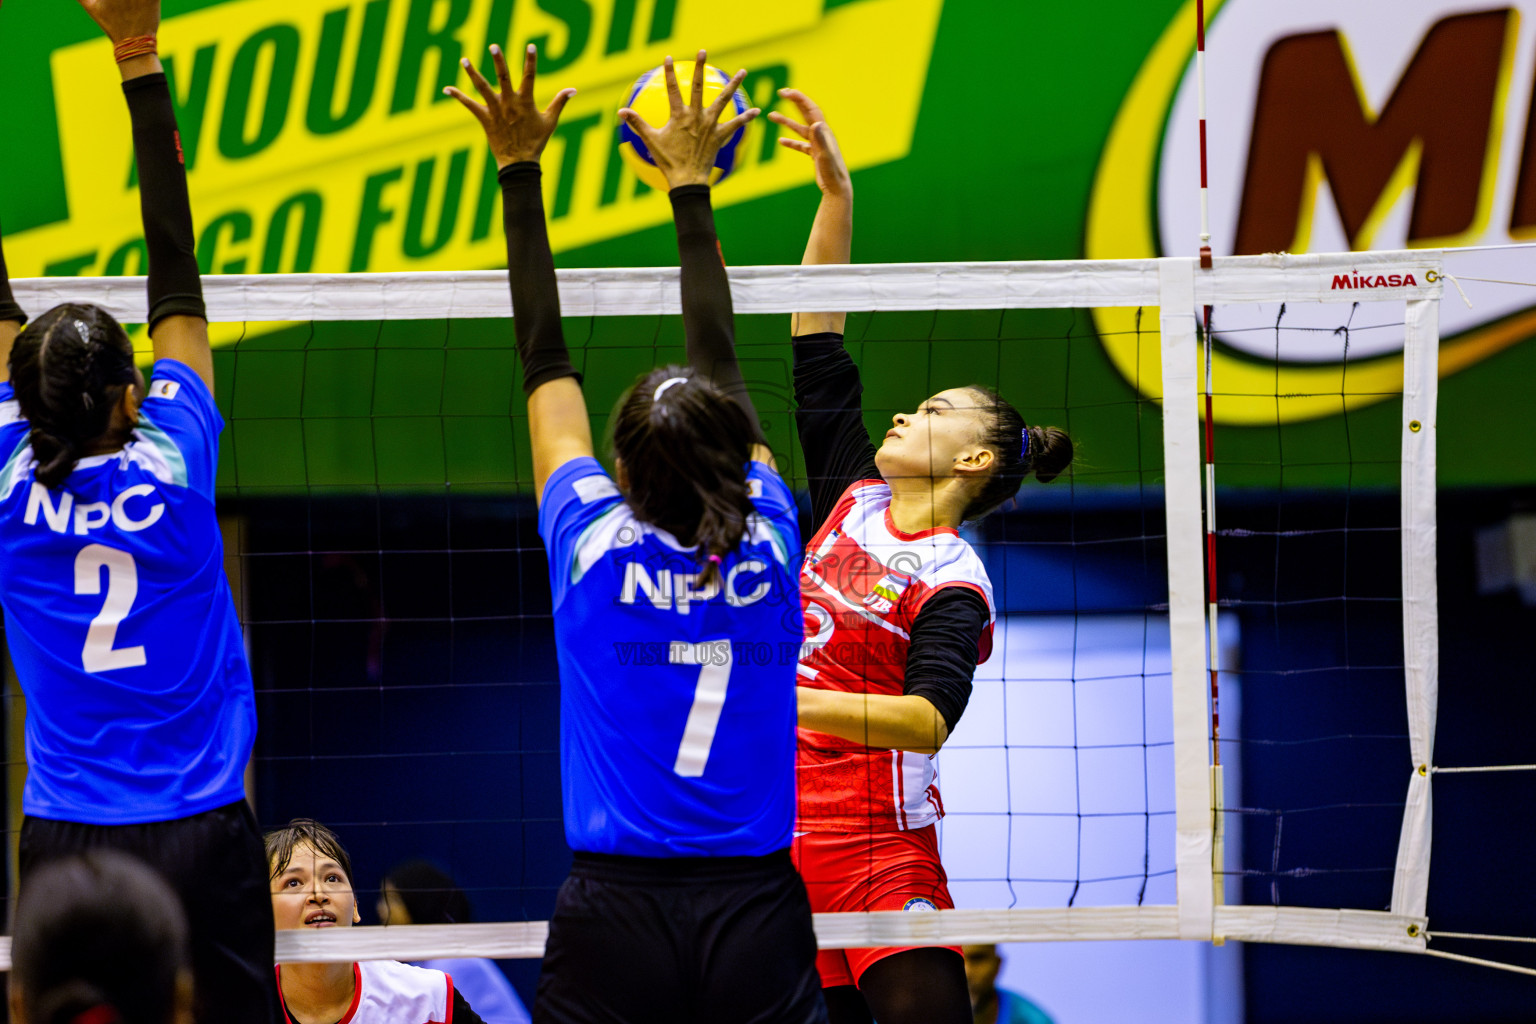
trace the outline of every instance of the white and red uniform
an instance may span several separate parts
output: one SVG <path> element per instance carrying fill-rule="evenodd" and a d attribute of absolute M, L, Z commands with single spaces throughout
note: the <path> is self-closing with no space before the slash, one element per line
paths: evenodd
<path fill-rule="evenodd" d="M 976 552 L 950 527 L 910 534 L 900 531 L 889 517 L 890 487 L 882 480 L 861 480 L 847 488 L 807 549 L 800 579 L 806 639 L 799 668 L 801 686 L 849 692 L 902 695 L 912 627 L 925 603 L 944 588 L 961 587 L 977 593 L 987 606 L 988 622 L 978 640 L 977 663 L 990 656 L 995 609 L 990 581 Z M 816 912 L 921 911 L 953 908 L 933 826 L 944 815 L 932 754 L 874 748 L 801 727 L 797 757 L 798 821 L 793 853 Z M 912 946 L 820 951 L 817 964 L 823 987 L 855 985 L 872 963 Z"/>
<path fill-rule="evenodd" d="M 453 983 L 451 977 L 443 972 L 391 961 L 361 961 L 353 964 L 355 991 L 351 1007 L 337 1024 L 453 1024 Z M 281 965 L 277 965 L 278 988 L 281 993 Z M 284 1020 L 294 1024 L 284 1005 Z"/>
<path fill-rule="evenodd" d="M 980 639 L 977 663 L 990 656 L 995 609 L 991 584 L 980 558 L 953 528 L 936 528 L 913 534 L 902 533 L 890 519 L 890 487 L 882 480 L 862 480 L 849 487 L 808 547 L 800 577 L 806 641 L 799 668 L 801 686 L 849 692 L 902 695 L 911 628 L 925 602 L 943 588 L 962 587 L 979 594 L 988 608 L 988 625 Z M 882 832 L 918 829 L 937 823 L 943 812 L 932 755 L 877 748 L 800 728 L 797 764 L 799 832 Z"/>

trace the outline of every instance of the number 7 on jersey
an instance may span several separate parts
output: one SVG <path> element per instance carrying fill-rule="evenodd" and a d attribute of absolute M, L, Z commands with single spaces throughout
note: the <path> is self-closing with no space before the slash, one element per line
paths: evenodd
<path fill-rule="evenodd" d="M 725 701 L 733 660 L 732 644 L 728 639 L 695 643 L 673 642 L 669 648 L 669 663 L 681 665 L 700 665 L 700 670 L 693 699 L 674 766 L 674 771 L 679 777 L 696 778 L 704 774 Z"/>

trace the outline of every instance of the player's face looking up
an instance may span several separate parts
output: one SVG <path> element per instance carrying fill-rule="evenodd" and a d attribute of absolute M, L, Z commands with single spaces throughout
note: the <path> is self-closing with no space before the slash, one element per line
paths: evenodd
<path fill-rule="evenodd" d="M 892 418 L 892 425 L 876 455 L 877 465 L 886 479 L 927 477 L 937 481 L 956 477 L 969 481 L 978 481 L 990 473 L 997 463 L 998 454 L 983 443 L 991 412 L 971 389 L 957 388 L 943 391 L 926 400 L 913 413 L 897 413 Z"/>
<path fill-rule="evenodd" d="M 360 919 L 351 882 L 344 868 L 333 858 L 318 850 L 307 841 L 301 841 L 294 845 L 287 865 L 269 864 L 273 871 L 271 888 L 275 927 L 279 930 L 305 928 L 344 927 L 359 923 Z"/>
<path fill-rule="evenodd" d="M 1075 453 L 1069 435 L 1054 427 L 1027 427 L 1020 412 L 990 388 L 973 386 L 943 391 L 924 401 L 914 413 L 897 413 L 875 458 L 884 481 L 901 490 L 931 486 L 931 496 L 960 509 L 959 521 L 975 521 L 987 515 L 1015 495 L 1024 479 L 1033 473 L 1040 482 L 1048 483 L 1070 467 Z"/>

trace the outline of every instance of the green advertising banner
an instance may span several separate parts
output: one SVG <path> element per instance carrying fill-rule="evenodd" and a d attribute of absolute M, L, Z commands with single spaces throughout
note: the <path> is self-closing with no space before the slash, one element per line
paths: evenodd
<path fill-rule="evenodd" d="M 177 103 L 204 272 L 228 274 L 482 269 L 504 264 L 495 176 L 477 125 L 440 91 L 491 43 L 540 45 L 542 90 L 579 89 L 545 158 L 551 235 L 561 267 L 663 265 L 676 259 L 667 204 L 617 156 L 614 115 L 637 74 L 703 45 L 722 68 L 747 67 L 751 101 L 770 110 L 782 85 L 800 87 L 824 105 L 855 171 L 858 262 L 903 262 L 1142 257 L 1194 253 L 1199 227 L 1193 3 L 1149 0 L 1053 5 L 991 0 L 781 0 L 766 6 L 674 0 L 166 0 L 160 47 Z M 1536 237 L 1536 1 L 1495 7 L 1447 1 L 1208 0 L 1211 225 L 1217 253 L 1501 245 Z M 377 325 L 218 325 L 220 400 L 234 415 L 221 481 L 243 488 L 507 481 L 516 477 L 511 361 L 503 324 L 480 324 L 445 324 Z M 73 2 L 9 0 L 0 16 L 9 56 L 0 71 L 11 153 L 0 165 L 0 219 L 14 276 L 133 275 L 145 268 L 130 140 L 108 44 Z M 872 409 L 908 407 L 932 390 L 979 377 L 1044 419 L 1070 418 L 1086 457 L 1079 483 L 1132 483 L 1156 452 L 1155 332 L 1127 310 L 861 318 L 850 334 L 912 346 L 879 365 L 866 358 Z M 1280 346 L 1217 322 L 1217 390 L 1225 394 L 1217 413 L 1234 484 L 1271 484 L 1277 453 L 1321 468 L 1286 481 L 1394 483 L 1401 332 L 1365 332 L 1342 354 L 1320 322 Z M 1536 290 L 1513 287 L 1442 307 L 1441 482 L 1451 487 L 1535 482 Z M 817 200 L 807 161 L 775 144 L 777 128 L 762 120 L 745 137 L 739 169 L 716 190 L 724 252 L 733 264 L 797 263 Z M 652 358 L 681 355 L 675 324 L 572 324 L 573 344 L 593 351 L 642 330 L 643 347 L 587 367 L 596 409 Z M 784 318 L 742 325 L 749 356 L 787 362 Z M 1475 265 L 1492 276 L 1536 282 L 1504 252 Z M 1385 469 L 1353 470 L 1381 453 Z"/>

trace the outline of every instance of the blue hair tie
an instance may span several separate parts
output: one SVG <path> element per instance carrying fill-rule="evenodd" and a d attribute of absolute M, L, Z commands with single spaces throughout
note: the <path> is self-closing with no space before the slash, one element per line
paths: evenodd
<path fill-rule="evenodd" d="M 1029 429 L 1026 425 L 1022 430 L 1023 440 L 1023 450 L 1021 455 L 1021 459 L 1029 459 L 1032 441 Z"/>

